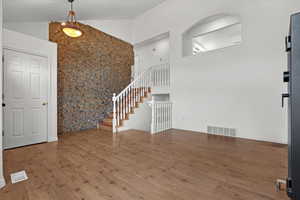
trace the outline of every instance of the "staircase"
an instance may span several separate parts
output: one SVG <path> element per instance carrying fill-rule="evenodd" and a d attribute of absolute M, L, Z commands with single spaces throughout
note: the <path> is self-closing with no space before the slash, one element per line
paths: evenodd
<path fill-rule="evenodd" d="M 122 126 L 124 121 L 127 120 L 129 120 L 129 116 L 132 114 L 134 114 L 134 110 L 138 108 L 140 103 L 143 103 L 145 98 L 147 98 L 151 92 L 151 88 L 150 87 L 147 89 L 148 88 L 144 89 L 140 88 L 136 89 L 136 93 L 140 93 L 137 95 L 141 98 L 137 100 L 134 107 L 129 104 L 134 101 L 133 94 L 131 95 L 125 96 L 127 97 L 122 100 L 123 101 L 120 105 L 119 103 L 119 107 L 121 107 L 121 104 L 129 108 L 130 106 L 130 109 L 128 113 L 126 113 L 124 118 L 121 118 L 121 115 L 123 115 L 123 112 L 120 111 L 120 109 L 118 109 L 118 114 L 116 111 L 117 118 L 119 118 L 120 119 L 119 124 L 115 127 L 118 128 Z M 106 118 L 100 123 L 100 129 L 107 131 L 113 131 L 113 124 L 114 114 L 115 113 L 112 112 L 108 113 Z"/>
<path fill-rule="evenodd" d="M 113 105 L 113 112 L 107 114 L 107 116 L 100 124 L 100 129 L 108 131 L 117 132 L 118 128 L 120 128 L 125 120 L 129 120 L 130 115 L 134 114 L 134 110 L 138 108 L 140 103 L 143 103 L 144 99 L 148 97 L 152 91 L 152 87 L 170 87 L 170 66 L 169 63 L 155 66 L 149 68 L 138 76 L 118 95 L 114 94 L 112 99 Z"/>

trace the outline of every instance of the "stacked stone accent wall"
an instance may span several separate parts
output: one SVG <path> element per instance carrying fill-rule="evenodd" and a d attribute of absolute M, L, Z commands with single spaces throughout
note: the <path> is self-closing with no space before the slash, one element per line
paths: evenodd
<path fill-rule="evenodd" d="M 80 28 L 85 33 L 79 38 L 69 38 L 62 32 L 60 23 L 52 21 L 49 25 L 49 40 L 58 44 L 58 132 L 60 133 L 77 131 L 96 128 L 98 122 L 104 118 L 107 112 L 111 111 L 112 105 L 111 101 L 113 93 L 118 93 L 124 89 L 130 82 L 131 78 L 131 67 L 134 63 L 134 54 L 132 45 L 110 35 L 104 33 L 88 25 L 80 24 Z"/>

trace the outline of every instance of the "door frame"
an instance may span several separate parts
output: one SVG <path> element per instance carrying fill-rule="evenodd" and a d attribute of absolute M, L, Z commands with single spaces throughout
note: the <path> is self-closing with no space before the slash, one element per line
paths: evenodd
<path fill-rule="evenodd" d="M 48 106 L 47 111 L 48 109 L 47 116 L 47 142 L 53 142 L 58 140 L 57 133 L 57 44 L 47 41 L 41 40 L 36 38 L 12 31 L 6 30 L 4 28 L 4 38 L 3 43 L 2 50 L 2 54 L 4 54 L 4 50 L 10 50 L 32 55 L 39 56 L 47 58 L 48 66 L 48 81 L 49 79 L 48 88 Z M 4 68 L 4 62 L 2 66 L 2 72 Z M 14 42 L 17 37 L 18 43 Z M 1 74 L 3 81 L 4 74 Z M 32 44 L 34 45 L 28 45 L 27 43 Z M 6 32 L 7 37 L 5 37 Z M 2 84 L 2 89 L 4 87 Z M 3 114 L 3 108 L 2 111 Z"/>

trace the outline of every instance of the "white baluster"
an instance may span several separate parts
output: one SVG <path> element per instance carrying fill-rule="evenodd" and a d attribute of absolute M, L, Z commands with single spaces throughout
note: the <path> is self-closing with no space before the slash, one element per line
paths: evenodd
<path fill-rule="evenodd" d="M 138 83 L 139 87 L 139 91 L 138 89 L 139 93 L 139 96 L 138 101 L 141 102 L 141 79 L 139 79 Z"/>
<path fill-rule="evenodd" d="M 166 105 L 166 111 L 165 109 L 166 116 L 165 127 L 166 125 L 165 129 L 168 130 L 168 102 Z"/>
<path fill-rule="evenodd" d="M 117 94 L 113 93 L 113 100 L 112 98 L 113 104 L 113 133 L 116 133 L 117 129 L 116 128 L 117 121 L 116 123 L 116 95 Z"/>
<path fill-rule="evenodd" d="M 128 107 L 128 90 L 126 90 L 125 93 L 125 114 L 127 114 L 129 110 Z"/>
<path fill-rule="evenodd" d="M 167 104 L 164 104 L 164 131 L 168 130 L 167 129 Z"/>
<path fill-rule="evenodd" d="M 170 109 L 171 111 L 170 104 L 168 104 L 168 129 L 172 128 L 171 127 L 170 124 L 171 120 Z"/>
<path fill-rule="evenodd" d="M 165 114 L 166 109 L 164 108 L 166 108 L 166 104 L 164 102 L 163 107 L 163 131 L 167 130 L 166 129 L 165 123 L 166 121 L 165 117 L 167 116 L 165 116 L 166 112 Z"/>
<path fill-rule="evenodd" d="M 139 86 L 138 83 L 138 79 L 136 82 L 136 90 L 135 88 L 136 92 L 135 90 L 136 95 L 134 96 L 136 96 L 135 100 L 136 98 L 136 103 L 138 103 L 138 90 Z"/>
<path fill-rule="evenodd" d="M 172 114 L 173 110 L 172 112 L 173 104 L 170 104 L 170 128 L 173 128 L 172 119 L 173 114 L 172 116 Z"/>
<path fill-rule="evenodd" d="M 158 117 L 159 113 L 158 112 L 158 107 L 156 103 L 155 105 L 155 109 L 156 113 L 155 118 L 155 133 L 159 132 L 158 131 Z"/>
<path fill-rule="evenodd" d="M 120 119 L 123 120 L 123 100 L 122 95 L 119 97 L 120 101 Z"/>
<path fill-rule="evenodd" d="M 134 94 L 135 87 L 133 83 L 132 88 L 132 107 L 134 108 L 135 107 Z"/>
<path fill-rule="evenodd" d="M 119 97 L 116 102 L 117 102 L 116 106 L 117 104 L 117 126 L 120 126 L 120 108 Z"/>
<path fill-rule="evenodd" d="M 157 116 L 156 103 L 153 103 L 153 108 L 155 113 L 154 116 L 154 123 L 153 121 L 154 125 L 154 133 L 156 133 L 157 123 L 156 125 Z"/>
<path fill-rule="evenodd" d="M 130 86 L 129 89 L 129 112 L 131 112 L 132 106 L 132 86 Z"/>
<path fill-rule="evenodd" d="M 162 104 L 159 104 L 159 132 L 163 131 L 162 130 Z M 159 75 L 160 77 L 160 72 Z"/>
<path fill-rule="evenodd" d="M 139 85 L 138 84 L 138 79 L 136 82 L 135 95 L 135 100 L 138 105 L 138 89 Z"/>
<path fill-rule="evenodd" d="M 123 94 L 123 119 L 127 118 L 126 117 L 126 97 L 124 92 Z"/>
<path fill-rule="evenodd" d="M 152 101 L 152 105 L 151 103 L 152 111 L 152 115 L 151 118 L 152 116 L 151 125 L 151 133 L 154 134 L 155 132 L 155 106 L 153 100 Z"/>
<path fill-rule="evenodd" d="M 165 124 L 165 116 L 163 115 L 165 115 L 164 111 L 165 113 L 164 107 L 165 109 L 165 104 L 162 104 L 162 131 L 165 131 L 164 122 Z"/>
<path fill-rule="evenodd" d="M 157 118 L 158 122 L 158 132 L 162 131 L 161 130 L 161 113 L 160 104 L 157 104 L 157 108 L 158 114 Z"/>
<path fill-rule="evenodd" d="M 164 110 L 165 104 L 162 104 L 162 131 L 164 131 Z"/>
<path fill-rule="evenodd" d="M 147 77 L 145 73 L 143 79 L 144 80 L 143 83 L 144 94 L 145 96 L 146 90 L 146 79 Z"/>
<path fill-rule="evenodd" d="M 145 95 L 144 90 L 145 92 L 144 87 L 144 82 L 145 80 L 143 75 L 141 82 L 142 82 L 142 94 L 143 98 Z"/>
<path fill-rule="evenodd" d="M 141 88 L 142 86 L 141 91 L 141 96 L 144 97 L 145 96 L 144 89 L 144 75 L 141 79 Z"/>
<path fill-rule="evenodd" d="M 139 101 L 139 89 L 140 85 L 139 84 L 139 80 L 136 80 L 136 103 L 140 102 Z"/>

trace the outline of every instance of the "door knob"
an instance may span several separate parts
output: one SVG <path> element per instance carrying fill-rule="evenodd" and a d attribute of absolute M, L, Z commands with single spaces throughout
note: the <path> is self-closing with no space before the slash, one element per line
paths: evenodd
<path fill-rule="evenodd" d="M 45 106 L 49 103 L 46 102 L 43 102 L 42 105 Z"/>

